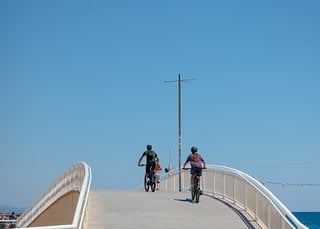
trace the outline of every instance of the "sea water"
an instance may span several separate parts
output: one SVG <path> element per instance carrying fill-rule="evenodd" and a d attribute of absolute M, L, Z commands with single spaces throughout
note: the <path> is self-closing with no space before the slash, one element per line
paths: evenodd
<path fill-rule="evenodd" d="M 311 229 L 320 229 L 320 212 L 293 212 L 293 213 L 300 222 Z"/>

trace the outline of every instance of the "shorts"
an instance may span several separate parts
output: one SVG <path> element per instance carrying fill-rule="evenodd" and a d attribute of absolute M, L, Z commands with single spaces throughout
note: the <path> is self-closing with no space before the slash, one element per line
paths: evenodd
<path fill-rule="evenodd" d="M 156 183 L 160 183 L 160 175 L 159 174 L 155 174 L 155 181 Z"/>
<path fill-rule="evenodd" d="M 195 176 L 195 175 L 200 177 L 202 174 L 202 168 L 192 167 L 190 173 L 191 175 Z"/>
<path fill-rule="evenodd" d="M 146 174 L 149 174 L 150 172 L 150 170 L 154 170 L 155 168 L 155 163 L 150 163 L 152 164 L 147 163 L 146 168 Z"/>

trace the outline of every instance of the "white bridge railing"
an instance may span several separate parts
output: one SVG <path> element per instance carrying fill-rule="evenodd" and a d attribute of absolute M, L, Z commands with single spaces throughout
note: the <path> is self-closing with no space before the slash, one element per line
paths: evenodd
<path fill-rule="evenodd" d="M 91 169 L 85 162 L 81 162 L 72 166 L 61 175 L 36 202 L 21 215 L 16 222 L 17 228 L 26 228 L 24 227 L 32 228 L 47 229 L 52 228 L 63 229 L 61 228 L 70 229 L 79 229 L 83 228 L 85 214 L 91 182 Z M 68 225 L 45 226 L 41 227 L 28 227 L 35 219 L 57 200 L 64 195 L 72 191 L 76 191 L 80 192 L 73 219 L 72 224 Z"/>
<path fill-rule="evenodd" d="M 248 175 L 238 170 L 223 166 L 219 166 L 209 165 L 203 172 L 201 183 L 204 193 L 231 203 L 237 206 L 248 213 L 262 228 L 288 229 L 297 228 L 307 228 L 264 186 L 259 182 Z M 168 191 L 179 191 L 179 170 L 173 170 L 161 176 L 161 190 Z M 190 172 L 182 169 L 181 174 L 181 186 L 183 191 L 189 190 L 190 184 Z"/>

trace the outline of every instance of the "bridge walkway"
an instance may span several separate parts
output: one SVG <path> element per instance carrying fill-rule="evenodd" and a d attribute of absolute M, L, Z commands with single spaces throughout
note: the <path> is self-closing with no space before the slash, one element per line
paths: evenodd
<path fill-rule="evenodd" d="M 148 193 L 139 191 L 109 190 L 90 190 L 87 212 L 86 224 L 86 228 L 102 229 L 109 228 L 176 228 L 180 227 L 185 228 L 217 228 L 222 229 L 226 228 L 231 229 L 258 228 L 253 222 L 248 220 L 244 217 L 244 213 L 221 201 L 205 195 L 201 196 L 200 203 L 196 204 L 190 203 L 190 192 L 162 192 Z"/>

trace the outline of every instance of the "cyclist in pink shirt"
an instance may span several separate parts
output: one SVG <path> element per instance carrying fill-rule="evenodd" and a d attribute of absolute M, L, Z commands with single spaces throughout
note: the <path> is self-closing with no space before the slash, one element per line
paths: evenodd
<path fill-rule="evenodd" d="M 198 176 L 199 179 L 199 181 L 202 174 L 202 169 L 205 169 L 206 167 L 205 161 L 203 159 L 199 153 L 197 147 L 193 146 L 191 149 L 191 153 L 187 158 L 183 166 L 183 170 L 189 161 L 191 166 L 191 170 L 190 172 L 191 176 L 190 181 L 191 187 L 193 187 L 194 176 Z M 200 194 L 202 194 L 202 189 L 200 192 Z M 200 184 L 200 189 L 201 189 L 201 185 Z"/>

